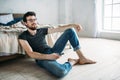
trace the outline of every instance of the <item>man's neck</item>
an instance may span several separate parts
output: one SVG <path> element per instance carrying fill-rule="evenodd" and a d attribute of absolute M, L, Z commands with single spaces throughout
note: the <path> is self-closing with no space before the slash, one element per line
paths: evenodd
<path fill-rule="evenodd" d="M 34 30 L 28 29 L 28 31 L 29 31 L 31 35 L 35 35 L 37 31 L 38 30 Z"/>

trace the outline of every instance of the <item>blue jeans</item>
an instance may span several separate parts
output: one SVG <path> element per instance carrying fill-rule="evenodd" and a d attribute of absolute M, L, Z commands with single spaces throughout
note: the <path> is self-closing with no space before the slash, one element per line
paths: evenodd
<path fill-rule="evenodd" d="M 43 52 L 49 54 L 56 53 L 60 55 L 62 55 L 62 51 L 63 51 L 68 40 L 72 46 L 74 50 L 75 51 L 79 49 L 80 49 L 80 47 L 78 37 L 74 29 L 67 29 L 58 39 L 52 48 L 47 49 Z M 40 67 L 44 68 L 57 77 L 59 77 L 59 78 L 64 76 L 72 69 L 72 65 L 68 62 L 66 62 L 63 64 L 58 63 L 56 60 L 36 60 L 36 62 Z"/>

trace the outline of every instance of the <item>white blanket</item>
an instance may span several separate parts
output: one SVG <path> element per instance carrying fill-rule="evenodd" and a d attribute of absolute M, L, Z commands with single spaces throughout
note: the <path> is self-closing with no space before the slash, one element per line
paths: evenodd
<path fill-rule="evenodd" d="M 19 44 L 18 43 L 18 35 L 25 29 L 19 29 L 19 30 L 15 28 L 11 28 L 9 29 L 0 29 L 0 54 L 6 55 L 14 54 L 19 53 L 23 53 L 23 51 Z M 4 53 L 5 54 L 3 54 L 3 53 Z"/>

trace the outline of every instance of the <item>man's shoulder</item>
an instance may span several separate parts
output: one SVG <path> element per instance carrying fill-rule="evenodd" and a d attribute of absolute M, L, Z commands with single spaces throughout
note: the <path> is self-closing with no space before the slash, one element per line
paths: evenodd
<path fill-rule="evenodd" d="M 19 33 L 18 39 L 21 39 L 27 35 L 27 30 L 25 31 L 20 34 Z"/>
<path fill-rule="evenodd" d="M 26 31 L 24 31 L 19 35 L 23 35 L 27 33 L 27 29 Z"/>
<path fill-rule="evenodd" d="M 48 27 L 43 27 L 45 28 L 38 28 L 37 30 L 39 34 L 43 34 L 46 35 L 48 31 Z"/>

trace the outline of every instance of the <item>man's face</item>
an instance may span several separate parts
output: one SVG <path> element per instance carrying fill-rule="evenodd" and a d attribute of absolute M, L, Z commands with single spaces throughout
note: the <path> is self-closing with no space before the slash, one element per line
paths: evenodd
<path fill-rule="evenodd" d="M 36 16 L 30 16 L 26 17 L 26 19 L 27 21 L 25 23 L 26 27 L 32 30 L 36 30 L 37 28 L 37 20 Z"/>

